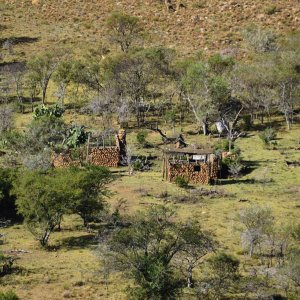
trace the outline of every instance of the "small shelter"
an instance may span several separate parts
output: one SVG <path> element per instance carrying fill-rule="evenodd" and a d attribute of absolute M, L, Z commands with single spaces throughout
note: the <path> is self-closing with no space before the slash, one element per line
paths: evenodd
<path fill-rule="evenodd" d="M 53 163 L 54 167 L 58 167 L 79 166 L 83 163 L 88 163 L 97 166 L 116 167 L 122 164 L 126 161 L 126 132 L 124 129 L 120 129 L 118 132 L 112 131 L 106 131 L 99 135 L 95 136 L 89 135 L 88 140 L 85 147 L 81 148 L 79 157 L 73 158 L 70 150 L 64 153 L 53 155 Z"/>
<path fill-rule="evenodd" d="M 189 182 L 196 184 L 210 184 L 214 180 L 218 178 L 220 173 L 220 167 L 219 158 L 214 154 L 214 150 L 210 148 L 204 149 L 199 149 L 191 147 L 177 148 L 173 146 L 171 147 L 167 147 L 163 149 L 163 177 L 168 180 L 172 182 L 178 177 L 183 177 Z"/>

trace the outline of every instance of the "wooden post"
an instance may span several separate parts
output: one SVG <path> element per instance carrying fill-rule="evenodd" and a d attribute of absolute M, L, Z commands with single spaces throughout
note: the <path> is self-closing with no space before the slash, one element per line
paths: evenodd
<path fill-rule="evenodd" d="M 90 137 L 91 133 L 88 134 L 87 146 L 86 161 L 87 165 L 89 162 L 89 155 L 90 141 Z"/>

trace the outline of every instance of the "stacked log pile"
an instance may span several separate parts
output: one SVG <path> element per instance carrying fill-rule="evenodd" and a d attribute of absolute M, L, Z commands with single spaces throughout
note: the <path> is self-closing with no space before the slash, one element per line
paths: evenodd
<path fill-rule="evenodd" d="M 201 163 L 197 165 L 198 166 L 200 167 L 200 171 L 195 171 L 194 168 L 196 165 L 194 164 L 184 163 L 186 164 L 173 164 L 171 163 L 169 164 L 168 177 L 170 181 L 174 181 L 177 177 L 181 177 L 185 178 L 188 182 L 196 184 L 208 184 L 210 183 L 212 179 L 216 179 L 218 176 L 218 165 L 217 161 L 212 161 L 214 162 Z"/>
<path fill-rule="evenodd" d="M 82 163 L 78 160 L 73 160 L 71 157 L 70 153 L 59 153 L 61 154 L 57 154 L 53 155 L 52 160 L 53 166 L 56 168 L 61 168 L 73 166 L 80 166 L 81 164 Z"/>
<path fill-rule="evenodd" d="M 92 148 L 90 151 L 88 159 L 89 163 L 98 166 L 112 167 L 116 167 L 119 165 L 120 161 L 120 151 L 118 147 L 108 147 L 104 148 Z"/>
<path fill-rule="evenodd" d="M 218 160 L 216 159 L 214 159 L 212 163 L 210 165 L 211 169 L 210 171 L 210 175 L 211 179 L 217 179 L 219 174 L 219 167 Z"/>

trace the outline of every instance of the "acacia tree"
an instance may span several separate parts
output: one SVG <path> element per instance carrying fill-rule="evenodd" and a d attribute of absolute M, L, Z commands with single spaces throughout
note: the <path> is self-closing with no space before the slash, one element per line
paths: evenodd
<path fill-rule="evenodd" d="M 265 89 L 271 82 L 265 81 L 263 77 L 268 70 L 270 70 L 270 65 L 267 66 L 265 62 L 256 62 L 249 64 L 239 64 L 234 68 L 231 84 L 234 96 L 238 98 L 241 102 L 244 108 L 250 113 L 251 119 L 251 123 L 253 123 L 255 116 L 255 112 L 259 110 L 260 106 L 262 106 L 264 100 L 269 98 L 264 96 L 266 96 Z M 268 95 L 272 95 L 272 93 L 268 93 Z"/>
<path fill-rule="evenodd" d="M 186 278 L 187 285 L 188 289 L 194 287 L 193 271 L 203 260 L 203 259 L 208 253 L 213 252 L 216 248 L 217 244 L 212 238 L 211 234 L 207 232 L 202 231 L 198 223 L 194 222 L 195 223 L 189 224 L 183 230 L 185 231 L 183 237 L 186 243 L 183 247 L 179 255 L 179 264 L 182 271 Z"/>
<path fill-rule="evenodd" d="M 119 61 L 112 63 L 111 68 L 111 79 L 114 83 L 115 93 L 120 96 L 121 99 L 127 98 L 130 106 L 130 110 L 135 114 L 138 128 L 144 121 L 145 115 L 145 111 L 149 109 L 149 105 L 146 101 L 148 97 L 148 88 L 150 84 L 153 80 L 153 70 L 150 64 L 143 56 L 139 55 L 133 56 L 126 56 L 122 57 Z"/>
<path fill-rule="evenodd" d="M 104 198 L 108 196 L 109 192 L 106 185 L 113 180 L 111 173 L 107 168 L 101 167 L 92 166 L 88 166 L 82 170 L 75 168 L 71 169 L 69 174 L 72 179 L 70 179 L 70 187 L 77 191 L 73 197 L 73 201 L 70 205 L 71 210 L 82 218 L 85 227 L 87 227 L 90 221 L 99 219 L 100 213 L 102 211 L 105 209 L 106 205 Z"/>
<path fill-rule="evenodd" d="M 109 238 L 108 242 L 110 250 L 109 254 L 112 255 L 116 268 L 125 271 L 128 276 L 134 280 L 136 287 L 130 289 L 130 296 L 139 299 L 174 299 L 180 292 L 184 284 L 184 280 L 176 275 L 175 266 L 177 264 L 181 265 L 184 260 L 192 256 L 197 252 L 197 257 L 203 255 L 210 250 L 210 247 L 206 247 L 207 238 L 196 223 L 189 223 L 187 224 L 174 222 L 174 210 L 163 206 L 150 207 L 146 212 L 141 212 L 134 217 L 129 227 L 119 229 Z M 193 248 L 202 248 L 198 252 L 191 249 Z M 189 274 L 190 281 L 192 279 Z"/>
<path fill-rule="evenodd" d="M 65 175 L 60 176 L 63 172 L 59 171 L 54 174 L 48 173 L 42 173 L 35 171 L 28 171 L 20 175 L 14 186 L 14 192 L 17 198 L 16 202 L 18 213 L 22 215 L 29 230 L 40 243 L 43 247 L 47 246 L 51 234 L 58 225 L 60 224 L 63 214 L 67 212 L 68 206 L 68 201 L 74 192 L 70 190 L 68 183 L 68 179 Z"/>
<path fill-rule="evenodd" d="M 209 272 L 207 276 L 203 281 L 199 283 L 196 289 L 197 299 L 227 299 L 227 294 L 231 291 L 236 292 L 237 290 L 236 283 L 239 277 L 239 261 L 234 257 L 225 253 L 219 253 L 208 259 Z"/>
<path fill-rule="evenodd" d="M 52 52 L 47 52 L 45 53 L 37 56 L 31 59 L 27 64 L 28 70 L 30 74 L 31 72 L 31 78 L 35 80 L 40 85 L 42 92 L 42 104 L 45 104 L 47 88 L 50 80 L 58 64 L 58 60 L 56 55 Z"/>
<path fill-rule="evenodd" d="M 274 73 L 275 77 L 276 89 L 278 97 L 278 109 L 284 114 L 287 127 L 288 130 L 290 130 L 292 125 L 294 112 L 295 108 L 300 102 L 300 73 L 297 68 L 298 64 L 298 59 L 299 53 L 286 52 L 281 54 L 277 64 L 275 64 Z"/>
<path fill-rule="evenodd" d="M 209 125 L 212 120 L 216 120 L 218 117 L 220 104 L 227 101 L 230 97 L 231 90 L 228 82 L 223 76 L 211 74 L 210 69 L 208 64 L 204 62 L 197 62 L 191 64 L 187 69 L 186 73 L 182 79 L 185 90 L 186 98 L 199 125 L 202 126 L 203 134 L 206 135 L 209 133 Z"/>
<path fill-rule="evenodd" d="M 53 78 L 54 82 L 58 85 L 58 94 L 59 102 L 60 100 L 62 106 L 64 106 L 64 99 L 66 94 L 67 88 L 71 82 L 72 79 L 73 61 L 69 60 L 70 59 L 65 59 L 59 63 L 54 74 Z"/>
<path fill-rule="evenodd" d="M 128 52 L 131 45 L 139 39 L 141 38 L 143 30 L 137 17 L 135 17 L 116 12 L 111 15 L 108 20 L 107 23 L 109 31 L 109 37 L 111 41 L 119 45 L 122 51 L 126 53 Z"/>

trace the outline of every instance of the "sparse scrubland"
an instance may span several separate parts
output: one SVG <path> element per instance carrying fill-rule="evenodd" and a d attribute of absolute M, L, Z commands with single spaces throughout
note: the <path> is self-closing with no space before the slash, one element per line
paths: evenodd
<path fill-rule="evenodd" d="M 299 1 L 195 1 L 46 1 L 1 1 L 0 7 L 0 300 L 33 299 L 300 299 L 300 183 L 300 127 L 299 122 L 300 100 L 300 31 Z M 172 182 L 164 180 L 162 174 L 162 148 L 178 143 L 195 149 L 212 148 L 220 161 L 219 178 L 206 185 L 194 185 L 186 178 L 179 176 Z M 123 152 L 118 168 L 90 165 L 89 152 L 92 147 L 114 147 L 114 135 L 121 128 L 126 130 L 126 156 Z M 68 160 L 61 169 L 54 167 L 54 158 L 65 154 Z"/>

